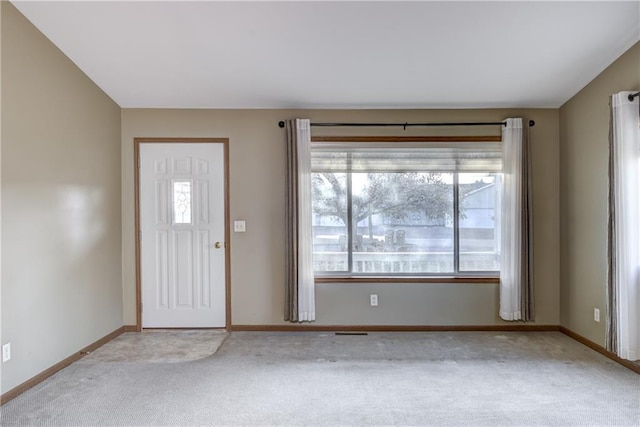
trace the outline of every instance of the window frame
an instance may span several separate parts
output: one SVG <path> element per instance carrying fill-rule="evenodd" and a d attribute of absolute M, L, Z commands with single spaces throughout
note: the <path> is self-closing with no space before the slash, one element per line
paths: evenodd
<path fill-rule="evenodd" d="M 315 283 L 438 283 L 462 283 L 467 284 L 500 283 L 500 271 L 459 271 L 460 251 L 459 208 L 459 172 L 453 172 L 453 207 L 454 211 L 453 220 L 454 272 L 438 273 L 395 273 L 391 274 L 377 273 L 329 272 L 314 272 Z M 502 137 L 493 135 L 483 135 L 479 136 L 426 136 L 402 137 L 394 136 L 390 137 L 364 136 L 311 136 L 311 143 L 338 143 L 342 142 L 369 143 L 375 144 L 377 142 L 388 143 L 435 142 L 502 142 Z M 347 225 L 348 239 L 348 264 L 352 269 L 352 260 L 353 252 L 351 245 L 353 230 L 349 220 Z M 351 171 L 347 171 L 347 194 L 351 195 Z M 351 210 L 350 195 L 347 199 L 348 215 L 351 219 Z"/>

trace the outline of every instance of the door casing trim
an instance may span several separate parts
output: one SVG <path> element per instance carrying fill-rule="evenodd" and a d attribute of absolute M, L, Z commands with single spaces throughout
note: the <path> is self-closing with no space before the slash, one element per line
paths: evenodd
<path fill-rule="evenodd" d="M 134 204 L 135 214 L 135 271 L 136 293 L 136 323 L 135 328 L 137 332 L 142 332 L 142 301 L 141 278 L 140 215 L 140 178 L 139 174 L 140 156 L 140 145 L 144 143 L 200 143 L 223 144 L 224 174 L 224 208 L 225 230 L 225 328 L 229 331 L 231 324 L 231 285 L 230 262 L 230 225 L 229 202 L 229 138 L 215 138 L 151 137 L 134 137 L 134 194 L 135 200 Z"/>

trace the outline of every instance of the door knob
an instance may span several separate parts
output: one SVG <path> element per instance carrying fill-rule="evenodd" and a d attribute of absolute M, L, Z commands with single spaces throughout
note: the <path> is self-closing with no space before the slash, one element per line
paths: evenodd
<path fill-rule="evenodd" d="M 215 242 L 214 246 L 216 249 L 220 249 L 222 247 L 222 243 L 220 242 Z"/>

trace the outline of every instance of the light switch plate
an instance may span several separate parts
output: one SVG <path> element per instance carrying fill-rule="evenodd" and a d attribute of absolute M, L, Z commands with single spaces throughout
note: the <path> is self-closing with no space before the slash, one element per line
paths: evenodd
<path fill-rule="evenodd" d="M 234 231 L 237 232 L 246 232 L 246 221 L 242 220 L 236 220 L 238 221 L 234 221 Z"/>

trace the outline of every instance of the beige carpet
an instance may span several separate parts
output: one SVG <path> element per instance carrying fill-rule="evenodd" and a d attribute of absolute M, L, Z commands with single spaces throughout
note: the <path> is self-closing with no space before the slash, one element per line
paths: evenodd
<path fill-rule="evenodd" d="M 86 358 L 68 367 L 0 408 L 0 426 L 276 426 L 290 425 L 339 426 L 396 425 L 405 426 L 640 426 L 640 376 L 558 332 L 505 333 L 479 332 L 371 333 L 367 336 L 337 336 L 331 333 L 278 333 L 232 332 L 213 356 L 182 363 L 102 362 Z"/>
<path fill-rule="evenodd" d="M 213 355 L 218 349 L 228 335 L 226 331 L 220 330 L 147 330 L 140 333 L 124 333 L 80 360 L 85 363 L 136 362 L 161 363 L 172 363 L 193 361 Z"/>

